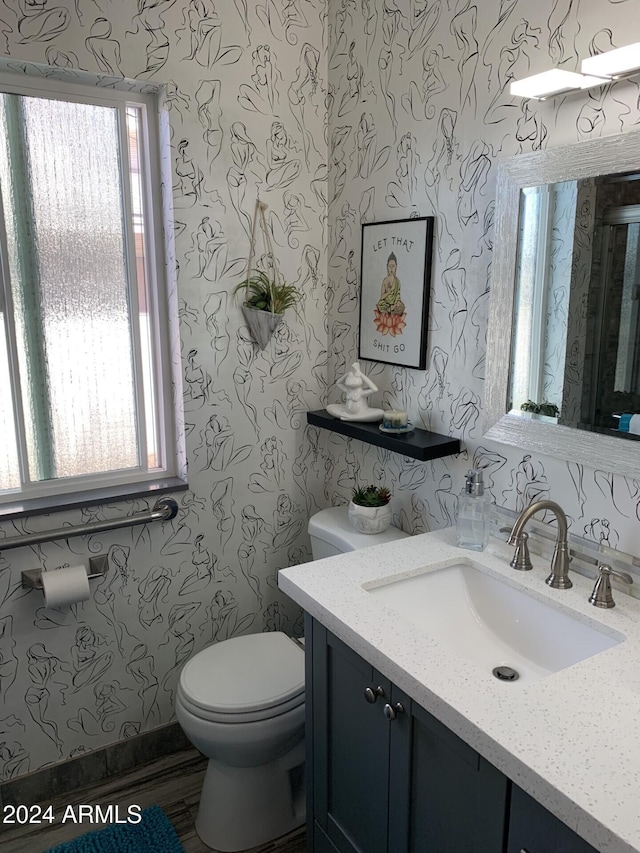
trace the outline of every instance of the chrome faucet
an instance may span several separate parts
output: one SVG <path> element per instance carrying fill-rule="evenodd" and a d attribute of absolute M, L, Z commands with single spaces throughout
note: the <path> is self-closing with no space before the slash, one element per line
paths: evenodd
<path fill-rule="evenodd" d="M 551 562 L 551 571 L 545 582 L 554 589 L 567 589 L 572 587 L 572 582 L 568 576 L 570 560 L 567 541 L 568 531 L 567 517 L 561 507 L 556 503 L 550 500 L 539 500 L 529 505 L 520 515 L 513 526 L 507 543 L 516 546 L 516 551 L 510 565 L 514 568 L 520 570 L 530 570 L 532 566 L 529 556 L 527 542 L 528 535 L 524 530 L 525 525 L 534 514 L 543 510 L 549 510 L 554 513 L 557 523 L 557 533 L 555 546 Z"/>

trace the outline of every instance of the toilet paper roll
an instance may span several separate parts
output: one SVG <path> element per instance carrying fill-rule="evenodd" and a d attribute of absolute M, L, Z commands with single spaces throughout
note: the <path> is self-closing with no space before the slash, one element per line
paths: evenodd
<path fill-rule="evenodd" d="M 42 571 L 42 580 L 45 603 L 45 607 L 60 607 L 87 600 L 90 596 L 90 591 L 87 571 L 83 565 L 79 565 L 48 571 Z"/>

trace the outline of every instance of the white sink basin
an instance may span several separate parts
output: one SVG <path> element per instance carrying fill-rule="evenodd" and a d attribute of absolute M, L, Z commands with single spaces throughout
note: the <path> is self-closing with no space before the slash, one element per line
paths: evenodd
<path fill-rule="evenodd" d="M 377 598 L 383 606 L 396 612 L 399 618 L 409 621 L 420 631 L 445 645 L 491 674 L 495 667 L 507 667 L 517 671 L 519 678 L 509 684 L 526 684 L 563 669 L 620 643 L 625 637 L 615 631 L 610 635 L 568 613 L 542 601 L 527 592 L 489 574 L 477 563 L 470 559 L 455 559 L 430 566 L 412 576 L 400 580 L 386 579 L 365 584 L 366 591 Z"/>

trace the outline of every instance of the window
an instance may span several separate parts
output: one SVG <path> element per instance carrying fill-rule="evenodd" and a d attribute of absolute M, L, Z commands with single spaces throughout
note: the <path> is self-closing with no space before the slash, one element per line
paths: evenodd
<path fill-rule="evenodd" d="M 572 181 L 523 188 L 520 197 L 520 219 L 517 272 L 518 307 L 514 320 L 514 343 L 512 355 L 511 406 L 516 409 L 529 402 L 537 404 L 550 403 L 560 412 L 563 401 L 567 330 L 574 239 L 576 203 L 578 184 Z M 541 414 L 549 414 L 552 408 Z"/>
<path fill-rule="evenodd" d="M 161 210 L 158 199 L 157 158 L 153 153 L 155 111 L 153 97 L 83 87 L 44 81 L 19 89 L 2 77 L 0 83 L 0 429 L 4 449 L 0 456 L 0 502 L 153 480 L 176 474 L 170 396 L 164 289 L 153 210 Z"/>

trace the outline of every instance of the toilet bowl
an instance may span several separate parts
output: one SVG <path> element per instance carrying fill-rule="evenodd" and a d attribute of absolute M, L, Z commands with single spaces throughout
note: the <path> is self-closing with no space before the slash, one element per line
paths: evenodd
<path fill-rule="evenodd" d="M 208 647 L 191 658 L 181 670 L 176 699 L 176 717 L 190 742 L 209 759 L 196 820 L 196 831 L 205 844 L 218 851 L 245 850 L 292 831 L 304 821 L 304 802 L 301 767 L 304 761 L 304 652 L 303 647 L 280 631 L 236 637 Z"/>
<path fill-rule="evenodd" d="M 207 647 L 190 658 L 181 671 L 176 698 L 176 717 L 190 742 L 209 759 L 196 820 L 196 831 L 205 845 L 224 853 L 234 853 L 266 843 L 293 830 L 305 822 L 304 776 L 304 651 L 302 645 L 279 631 L 234 637 Z M 309 522 L 313 558 L 317 559 L 400 538 L 408 535 L 393 527 L 378 535 L 362 535 L 349 526 L 346 506 L 320 511 Z"/>

